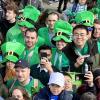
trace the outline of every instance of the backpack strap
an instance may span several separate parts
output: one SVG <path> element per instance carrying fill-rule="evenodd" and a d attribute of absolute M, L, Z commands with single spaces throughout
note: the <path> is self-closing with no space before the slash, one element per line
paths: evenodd
<path fill-rule="evenodd" d="M 34 88 L 37 88 L 39 83 L 38 79 L 34 79 Z"/>

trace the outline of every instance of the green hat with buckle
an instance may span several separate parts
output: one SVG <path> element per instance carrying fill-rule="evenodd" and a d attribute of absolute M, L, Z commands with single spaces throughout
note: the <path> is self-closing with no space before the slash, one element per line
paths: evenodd
<path fill-rule="evenodd" d="M 83 11 L 78 13 L 77 13 L 75 17 L 75 20 L 77 24 L 82 24 L 86 26 L 91 26 L 92 28 L 94 21 L 94 14 L 92 12 L 88 11 Z"/>
<path fill-rule="evenodd" d="M 62 20 L 58 20 L 57 22 L 56 20 L 54 27 L 54 31 L 56 34 L 53 39 L 55 41 L 63 40 L 68 43 L 72 42 L 72 36 L 71 38 L 72 34 L 73 27 L 71 26 L 72 25 L 67 22 Z"/>
<path fill-rule="evenodd" d="M 20 56 L 23 52 L 25 48 L 26 47 L 22 44 L 18 42 L 7 42 L 3 44 L 2 43 L 1 50 L 2 50 L 4 59 L 3 59 L 2 63 L 6 62 L 7 61 L 11 61 L 15 63 L 17 61 L 18 61 Z"/>
<path fill-rule="evenodd" d="M 40 15 L 40 11 L 36 8 L 33 6 L 29 5 L 25 7 L 22 14 L 18 17 L 18 25 L 27 27 L 28 28 L 34 28 L 35 21 L 36 23 L 38 19 L 38 18 Z"/>

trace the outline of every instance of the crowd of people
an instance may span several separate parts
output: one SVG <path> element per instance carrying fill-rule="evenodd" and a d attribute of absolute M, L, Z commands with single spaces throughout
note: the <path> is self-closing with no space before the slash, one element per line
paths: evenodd
<path fill-rule="evenodd" d="M 0 3 L 0 100 L 100 100 L 100 0 L 73 0 L 69 6 L 67 6 L 68 0 L 59 0 L 58 8 L 56 10 L 46 9 L 45 8 L 42 0 L 1 0 Z M 64 3 L 63 9 L 61 11 L 61 5 Z M 58 2 L 58 0 L 49 0 L 54 2 Z"/>

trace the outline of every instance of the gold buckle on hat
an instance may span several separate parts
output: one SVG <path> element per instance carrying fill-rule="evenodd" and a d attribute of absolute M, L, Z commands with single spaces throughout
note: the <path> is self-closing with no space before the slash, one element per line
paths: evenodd
<path fill-rule="evenodd" d="M 90 20 L 86 20 L 86 23 L 90 23 Z"/>
<path fill-rule="evenodd" d="M 58 33 L 57 31 L 57 36 L 63 35 L 61 34 L 63 33 L 59 31 Z"/>
<path fill-rule="evenodd" d="M 14 52 L 13 51 L 9 51 L 8 54 L 9 55 L 13 55 Z"/>

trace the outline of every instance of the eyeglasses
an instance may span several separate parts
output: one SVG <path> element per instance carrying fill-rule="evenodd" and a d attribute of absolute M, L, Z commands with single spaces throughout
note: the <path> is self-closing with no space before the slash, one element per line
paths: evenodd
<path fill-rule="evenodd" d="M 93 31 L 93 27 L 87 27 L 88 31 Z"/>
<path fill-rule="evenodd" d="M 77 33 L 72 36 L 78 37 L 79 36 L 84 37 L 86 35 L 83 33 Z"/>

